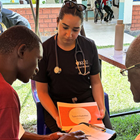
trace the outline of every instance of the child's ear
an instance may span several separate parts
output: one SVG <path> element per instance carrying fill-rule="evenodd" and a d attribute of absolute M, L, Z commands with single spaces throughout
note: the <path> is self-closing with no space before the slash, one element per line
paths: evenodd
<path fill-rule="evenodd" d="M 19 46 L 18 51 L 18 57 L 22 59 L 23 59 L 24 55 L 24 53 L 26 50 L 27 49 L 25 44 L 23 44 Z"/>

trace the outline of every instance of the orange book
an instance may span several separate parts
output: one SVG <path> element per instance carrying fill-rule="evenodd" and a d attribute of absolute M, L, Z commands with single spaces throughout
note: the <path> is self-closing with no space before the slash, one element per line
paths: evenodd
<path fill-rule="evenodd" d="M 99 110 L 96 102 L 80 103 L 69 103 L 57 102 L 58 109 L 59 113 L 60 121 L 62 128 L 63 131 L 68 130 L 72 128 L 82 122 L 93 124 L 103 127 L 104 127 L 104 125 L 102 121 L 103 120 L 97 120 L 97 119 L 99 116 Z"/>

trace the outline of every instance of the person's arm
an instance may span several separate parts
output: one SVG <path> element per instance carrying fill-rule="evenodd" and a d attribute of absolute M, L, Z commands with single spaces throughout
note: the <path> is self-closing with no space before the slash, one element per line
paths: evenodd
<path fill-rule="evenodd" d="M 87 140 L 88 139 L 84 133 L 85 132 L 83 132 L 79 130 L 80 131 L 70 132 L 72 133 L 67 133 L 63 135 L 64 134 L 60 135 L 57 135 L 57 131 L 56 133 L 53 133 L 47 136 L 48 135 L 40 135 L 32 133 L 26 132 L 24 134 L 20 140 Z"/>
<path fill-rule="evenodd" d="M 97 102 L 100 112 L 100 114 L 99 118 L 103 119 L 105 115 L 105 108 L 104 99 L 104 95 L 103 88 L 101 83 L 100 76 L 101 75 L 97 74 L 95 75 L 91 75 L 90 78 L 91 82 L 92 92 L 95 102 Z"/>
<path fill-rule="evenodd" d="M 57 140 L 61 137 L 58 135 L 56 134 L 58 133 L 53 133 L 49 135 L 39 135 L 34 133 L 26 132 L 25 132 L 21 138 L 20 140 Z"/>
<path fill-rule="evenodd" d="M 24 133 L 20 140 L 88 140 L 88 139 L 85 134 L 85 133 L 79 130 L 79 131 L 72 132 L 70 133 L 66 133 L 64 134 L 60 132 L 53 133 L 49 135 L 39 135 L 34 133 L 26 132 Z"/>
<path fill-rule="evenodd" d="M 95 0 L 95 6 L 97 9 L 97 4 L 96 6 L 97 2 Z"/>
<path fill-rule="evenodd" d="M 104 0 L 102 0 L 102 2 L 100 3 L 104 4 Z"/>
<path fill-rule="evenodd" d="M 48 93 L 48 83 L 46 83 L 36 82 L 36 86 L 38 95 L 39 98 L 41 103 L 46 110 L 47 110 L 56 121 L 59 128 L 60 127 L 61 129 L 60 123 L 58 111 L 56 107 L 53 102 Z"/>
<path fill-rule="evenodd" d="M 59 136 L 61 135 L 57 135 L 57 133 L 53 133 L 49 135 L 40 135 L 28 132 L 26 132 L 23 128 L 21 124 L 20 125 L 19 129 L 20 127 L 19 132 L 19 139 L 22 140 L 56 140 L 61 137 Z"/>

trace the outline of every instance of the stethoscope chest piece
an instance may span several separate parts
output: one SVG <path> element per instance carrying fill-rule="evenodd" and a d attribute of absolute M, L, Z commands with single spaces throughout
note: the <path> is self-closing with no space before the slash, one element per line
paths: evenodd
<path fill-rule="evenodd" d="M 54 73 L 59 74 L 61 73 L 61 67 L 60 69 L 57 65 L 54 69 Z"/>

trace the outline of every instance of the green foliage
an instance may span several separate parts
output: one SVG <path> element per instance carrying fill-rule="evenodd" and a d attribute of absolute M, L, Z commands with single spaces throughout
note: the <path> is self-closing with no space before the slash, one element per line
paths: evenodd
<path fill-rule="evenodd" d="M 115 46 L 113 45 L 109 45 L 107 46 L 97 46 L 97 49 L 109 48 L 113 48 Z M 129 43 L 125 43 L 127 44 L 123 44 L 123 46 L 129 46 L 131 44 Z"/>
<path fill-rule="evenodd" d="M 45 4 L 46 2 L 47 1 L 42 1 L 42 4 Z"/>
<path fill-rule="evenodd" d="M 55 0 L 55 3 L 59 3 L 59 0 Z M 63 0 L 61 0 L 60 4 L 61 3 L 63 3 Z"/>
<path fill-rule="evenodd" d="M 116 140 L 134 140 L 136 137 L 140 132 L 140 127 L 139 129 L 140 123 L 140 114 L 133 114 L 135 115 L 123 116 L 124 117 L 111 118 L 111 122 L 113 125 L 117 133 L 117 137 Z"/>
<path fill-rule="evenodd" d="M 32 97 L 31 89 L 31 85 L 30 82 L 26 84 L 23 83 L 18 80 L 15 83 L 14 81 L 13 88 L 15 89 L 19 96 L 21 107 L 20 118 L 20 122 L 25 125 L 27 124 L 29 125 L 32 120 L 32 124 L 34 122 L 35 125 L 36 121 L 36 106 Z"/>

